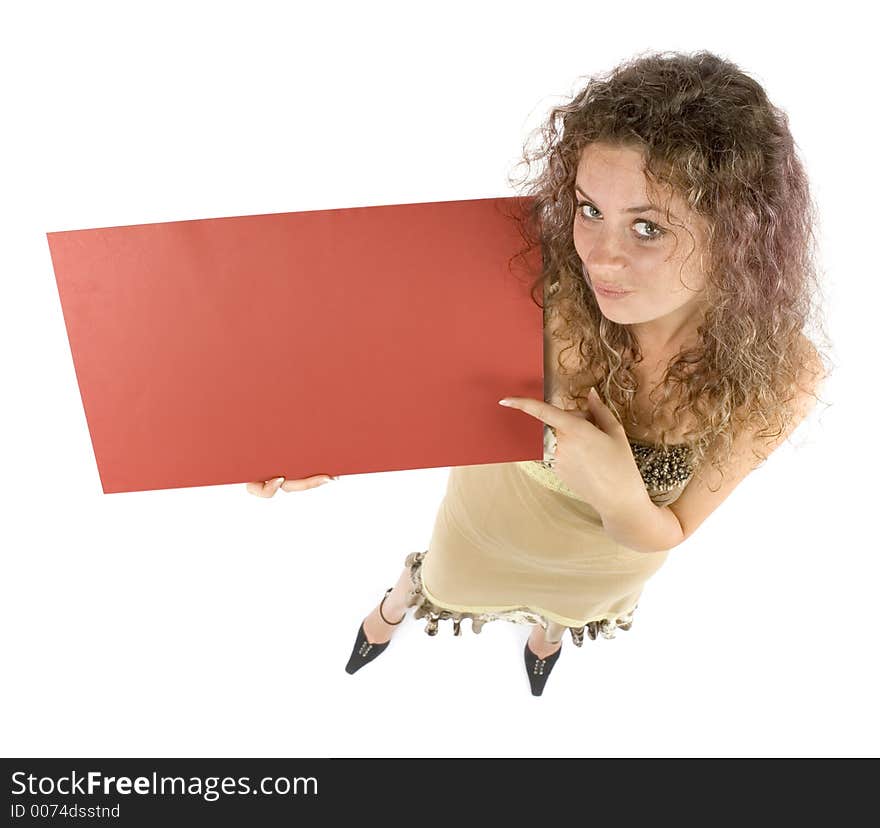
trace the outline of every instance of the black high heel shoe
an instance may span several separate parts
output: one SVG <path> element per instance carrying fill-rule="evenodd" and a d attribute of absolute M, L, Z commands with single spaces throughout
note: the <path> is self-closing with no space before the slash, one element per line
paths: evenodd
<path fill-rule="evenodd" d="M 347 673 L 353 674 L 359 669 L 380 655 L 387 647 L 390 641 L 376 644 L 367 640 L 363 622 L 359 628 L 356 640 L 350 657 L 345 669 Z M 401 623 L 406 618 L 406 612 L 398 622 L 392 622 L 385 618 L 382 609 L 388 595 L 394 587 L 388 587 L 379 606 L 379 615 L 385 623 L 393 626 Z"/>
<path fill-rule="evenodd" d="M 558 658 L 561 653 L 562 645 L 545 659 L 539 658 L 530 650 L 527 639 L 524 651 L 524 657 L 526 669 L 531 688 L 532 695 L 538 696 L 542 694 L 550 673 Z"/>

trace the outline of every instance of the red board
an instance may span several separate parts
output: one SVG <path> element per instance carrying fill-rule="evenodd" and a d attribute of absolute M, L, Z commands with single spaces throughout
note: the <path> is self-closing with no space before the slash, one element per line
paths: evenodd
<path fill-rule="evenodd" d="M 539 420 L 497 404 L 506 395 L 543 399 L 542 311 L 528 296 L 532 280 L 540 271 L 540 252 L 533 251 L 525 263 L 514 258 L 524 244 L 511 213 L 527 203 L 525 198 L 497 198 L 243 216 L 46 233 L 78 382 L 104 493 L 137 491 L 289 478 L 542 459 L 544 430 Z"/>

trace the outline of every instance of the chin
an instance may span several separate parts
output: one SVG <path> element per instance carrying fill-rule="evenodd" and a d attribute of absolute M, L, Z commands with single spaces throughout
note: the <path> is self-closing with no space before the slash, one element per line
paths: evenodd
<path fill-rule="evenodd" d="M 617 306 L 614 300 L 608 301 L 603 301 L 603 297 L 596 296 L 596 300 L 600 311 L 604 317 L 619 324 L 630 324 L 641 321 L 634 317 L 631 311 Z"/>

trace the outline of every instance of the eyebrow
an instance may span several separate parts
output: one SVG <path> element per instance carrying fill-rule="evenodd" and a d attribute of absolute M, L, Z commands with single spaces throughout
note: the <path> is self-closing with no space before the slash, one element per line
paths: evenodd
<path fill-rule="evenodd" d="M 663 214 L 663 211 L 657 206 L 650 204 L 647 204 L 628 208 L 622 211 L 628 213 L 634 213 L 652 211 Z M 576 183 L 576 190 L 587 199 L 592 202 L 594 200 Z M 681 221 L 677 215 L 670 213 L 670 217 L 678 221 Z"/>

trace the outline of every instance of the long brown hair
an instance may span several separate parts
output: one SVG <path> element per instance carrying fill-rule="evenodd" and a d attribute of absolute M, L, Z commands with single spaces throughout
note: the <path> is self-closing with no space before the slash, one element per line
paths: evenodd
<path fill-rule="evenodd" d="M 542 273 L 531 286 L 533 300 L 544 309 L 545 323 L 555 315 L 561 340 L 577 347 L 576 362 L 598 380 L 597 390 L 621 422 L 633 422 L 632 399 L 638 383 L 631 369 L 644 358 L 637 340 L 626 325 L 616 323 L 603 316 L 585 279 L 571 232 L 576 209 L 575 175 L 583 147 L 595 142 L 641 149 L 648 186 L 672 187 L 696 214 L 706 219 L 709 230 L 702 265 L 706 279 L 707 312 L 698 332 L 699 345 L 683 350 L 669 363 L 653 411 L 671 411 L 673 422 L 682 414 L 699 424 L 684 435 L 698 464 L 712 446 L 713 465 L 721 472 L 731 455 L 734 439 L 745 430 L 769 440 L 782 434 L 793 416 L 796 391 L 819 362 L 820 350 L 806 337 L 805 328 L 811 322 L 825 342 L 820 310 L 815 229 L 819 219 L 784 111 L 773 105 L 761 85 L 729 61 L 703 50 L 693 54 L 670 52 L 644 54 L 627 61 L 606 74 L 593 77 L 569 102 L 552 108 L 546 121 L 529 137 L 518 165 L 538 163 L 541 169 L 522 192 L 530 206 L 520 219 L 526 254 L 540 244 L 543 258 Z M 582 409 L 589 387 L 576 385 L 588 373 L 584 369 L 571 377 L 574 399 Z M 528 147 L 536 132 L 541 137 L 536 150 Z M 668 446 L 666 429 L 661 430 L 661 445 Z M 760 464 L 767 455 L 752 449 Z M 560 354 L 559 371 L 566 373 Z"/>

